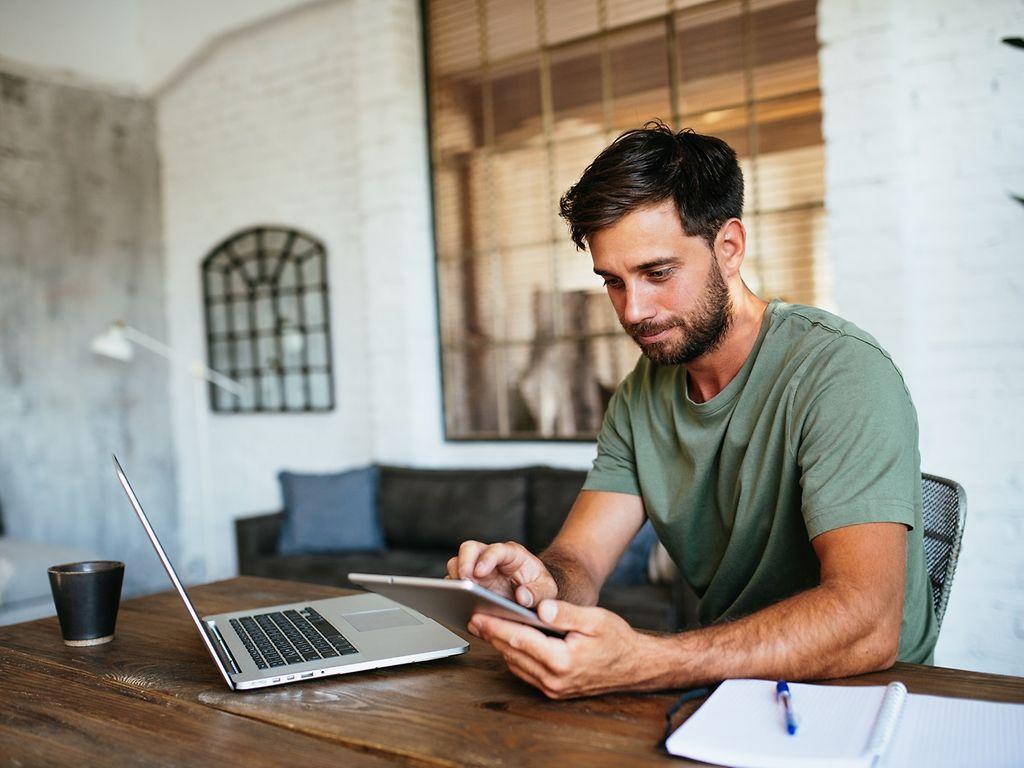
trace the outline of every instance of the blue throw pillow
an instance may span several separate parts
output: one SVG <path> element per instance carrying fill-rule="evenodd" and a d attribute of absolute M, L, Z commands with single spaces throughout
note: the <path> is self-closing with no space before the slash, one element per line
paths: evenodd
<path fill-rule="evenodd" d="M 637 585 L 649 583 L 647 566 L 652 551 L 658 539 L 651 523 L 647 521 L 640 529 L 623 554 L 607 581 L 611 585 Z"/>
<path fill-rule="evenodd" d="M 284 502 L 284 518 L 278 548 L 280 554 L 289 555 L 321 552 L 374 551 L 383 549 L 385 545 L 377 509 L 378 483 L 378 468 L 373 466 L 334 474 L 302 474 L 283 471 L 279 473 Z"/>

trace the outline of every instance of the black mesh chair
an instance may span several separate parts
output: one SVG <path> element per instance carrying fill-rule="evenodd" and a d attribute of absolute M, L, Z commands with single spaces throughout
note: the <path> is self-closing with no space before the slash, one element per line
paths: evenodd
<path fill-rule="evenodd" d="M 924 524 L 924 545 L 927 568 L 931 584 L 936 618 L 940 628 L 946 608 L 959 554 L 965 521 L 967 503 L 964 488 L 954 481 L 940 477 L 922 473 L 923 520 Z"/>

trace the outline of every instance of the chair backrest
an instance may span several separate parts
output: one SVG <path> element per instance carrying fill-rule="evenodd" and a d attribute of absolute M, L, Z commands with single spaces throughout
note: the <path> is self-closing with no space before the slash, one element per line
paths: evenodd
<path fill-rule="evenodd" d="M 959 554 L 964 527 L 967 504 L 965 490 L 957 483 L 949 479 L 922 473 L 922 487 L 925 557 L 933 595 L 933 602 L 937 621 L 940 627 L 946 608 Z"/>

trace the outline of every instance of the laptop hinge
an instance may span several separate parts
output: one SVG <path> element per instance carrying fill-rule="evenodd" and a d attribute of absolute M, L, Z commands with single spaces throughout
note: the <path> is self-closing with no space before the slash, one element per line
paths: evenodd
<path fill-rule="evenodd" d="M 214 645 L 222 659 L 222 661 L 226 662 L 234 674 L 239 674 L 241 671 L 234 657 L 223 638 L 219 629 L 214 622 L 210 621 L 203 622 L 207 628 L 209 633 L 214 641 Z"/>

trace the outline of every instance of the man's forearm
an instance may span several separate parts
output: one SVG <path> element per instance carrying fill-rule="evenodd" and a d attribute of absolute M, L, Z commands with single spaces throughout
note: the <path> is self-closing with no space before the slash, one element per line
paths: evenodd
<path fill-rule="evenodd" d="M 653 689 L 687 686 L 737 677 L 811 679 L 823 679 L 853 675 L 888 667 L 895 661 L 899 637 L 899 619 L 903 607 L 889 606 L 879 611 L 853 593 L 855 587 L 840 585 L 821 585 L 739 620 L 676 635 L 650 637 L 645 650 L 650 670 L 658 670 L 651 678 L 638 682 L 641 689 Z"/>
<path fill-rule="evenodd" d="M 596 605 L 600 589 L 587 569 L 578 559 L 559 549 L 551 547 L 539 556 L 558 586 L 558 599 L 579 605 Z"/>

